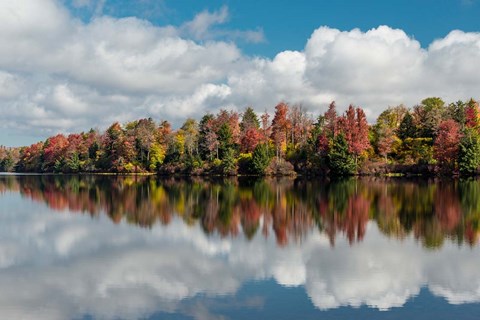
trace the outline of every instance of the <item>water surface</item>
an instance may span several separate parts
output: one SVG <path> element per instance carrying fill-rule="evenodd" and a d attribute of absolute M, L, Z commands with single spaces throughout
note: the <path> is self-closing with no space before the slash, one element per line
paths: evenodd
<path fill-rule="evenodd" d="M 480 180 L 354 179 L 336 182 L 275 179 L 182 180 L 147 177 L 63 176 L 29 176 L 1 175 L 0 180 L 0 310 L 1 318 L 20 319 L 237 319 L 253 318 L 274 319 L 353 319 L 477 319 L 480 312 L 480 253 L 478 248 L 480 225 Z"/>

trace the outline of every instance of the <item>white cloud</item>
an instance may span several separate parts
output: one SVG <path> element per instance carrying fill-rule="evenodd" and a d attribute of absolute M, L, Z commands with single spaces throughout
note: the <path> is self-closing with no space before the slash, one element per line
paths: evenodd
<path fill-rule="evenodd" d="M 243 40 L 247 42 L 256 43 L 265 42 L 265 37 L 262 29 L 252 30 L 232 30 L 215 28 L 215 26 L 224 24 L 229 20 L 229 14 L 228 7 L 224 6 L 220 10 L 212 12 L 206 11 L 206 10 L 196 15 L 192 20 L 185 23 L 179 28 L 182 35 L 187 37 L 191 37 L 196 40 L 210 40 L 218 38 L 225 38 L 235 40 Z"/>
<path fill-rule="evenodd" d="M 205 38 L 209 36 L 209 32 L 211 27 L 217 24 L 222 24 L 226 22 L 228 17 L 228 8 L 224 5 L 220 10 L 212 13 L 208 11 L 204 11 L 196 15 L 193 20 L 188 22 L 183 25 L 184 29 L 194 37 L 194 39 L 200 40 Z"/>
<path fill-rule="evenodd" d="M 205 11 L 180 26 L 158 26 L 134 17 L 120 19 L 99 15 L 86 23 L 74 18 L 60 2 L 53 0 L 6 0 L 0 13 L 0 42 L 9 44 L 0 47 L 0 111 L 7 118 L 0 120 L 0 132 L 35 135 L 39 140 L 58 131 L 69 132 L 109 126 L 109 121 L 124 121 L 150 116 L 156 119 L 174 120 L 177 126 L 185 116 L 200 117 L 203 112 L 224 107 L 240 110 L 251 104 L 261 113 L 266 108 L 270 110 L 281 100 L 301 104 L 314 113 L 323 112 L 331 100 L 335 100 L 341 109 L 352 103 L 364 107 L 371 123 L 386 106 L 399 104 L 414 105 L 427 96 L 440 96 L 449 102 L 477 96 L 480 83 L 479 63 L 480 59 L 480 33 L 453 31 L 445 37 L 436 40 L 427 48 L 422 48 L 418 42 L 401 30 L 383 26 L 364 32 L 360 30 L 343 31 L 321 26 L 306 41 L 304 50 L 279 52 L 273 59 L 243 55 L 232 40 L 246 39 L 255 42 L 264 40 L 262 30 L 229 30 L 221 27 L 229 18 L 228 7 L 212 12 Z M 75 1 L 79 7 L 94 5 L 89 1 Z M 12 144 L 11 137 L 0 144 Z"/>

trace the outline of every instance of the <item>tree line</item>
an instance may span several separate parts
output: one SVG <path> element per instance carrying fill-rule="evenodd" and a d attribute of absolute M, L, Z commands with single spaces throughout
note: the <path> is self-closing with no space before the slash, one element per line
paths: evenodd
<path fill-rule="evenodd" d="M 152 118 L 136 120 L 122 125 L 116 121 L 104 133 L 97 130 L 67 135 L 59 134 L 26 147 L 14 148 L 0 147 L 0 171 L 77 173 L 82 172 L 143 173 L 198 175 L 231 175 L 242 174 L 265 175 L 293 175 L 297 173 L 308 175 L 351 175 L 359 173 L 394 172 L 400 167 L 415 170 L 423 166 L 429 173 L 470 175 L 478 173 L 480 165 L 480 113 L 478 101 L 471 99 L 467 102 L 460 101 L 448 104 L 438 97 L 432 97 L 411 108 L 401 105 L 388 108 L 381 113 L 373 125 L 368 124 L 364 110 L 351 104 L 343 114 L 338 113 L 335 102 L 330 103 L 327 111 L 315 119 L 300 105 L 290 105 L 282 101 L 275 108 L 273 118 L 267 111 L 259 117 L 250 106 L 241 112 L 222 110 L 215 114 L 208 113 L 198 121 L 191 118 L 186 119 L 182 126 L 174 131 L 169 121 L 155 122 Z"/>

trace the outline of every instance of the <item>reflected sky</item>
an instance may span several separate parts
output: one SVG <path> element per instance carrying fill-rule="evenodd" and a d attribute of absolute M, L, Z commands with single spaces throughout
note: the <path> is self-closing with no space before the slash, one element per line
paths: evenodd
<path fill-rule="evenodd" d="M 454 306 L 470 307 L 480 301 L 479 248 L 473 241 L 461 241 L 459 221 L 465 226 L 475 213 L 471 203 L 465 206 L 465 193 L 455 193 L 456 202 L 445 198 L 446 191 L 465 190 L 458 182 L 431 183 L 423 187 L 416 182 L 356 181 L 321 189 L 317 184 L 278 181 L 260 182 L 266 189 L 254 183 L 233 182 L 233 190 L 223 182 L 180 182 L 151 180 L 129 181 L 104 178 L 99 181 L 27 177 L 0 177 L 0 309 L 4 318 L 66 319 L 91 318 L 99 319 L 174 318 L 214 319 L 232 318 L 256 314 L 265 318 L 278 317 L 269 305 L 276 300 L 280 311 L 284 303 L 292 310 L 310 312 L 312 317 L 348 309 L 351 316 L 366 310 L 385 310 L 387 315 L 427 299 Z M 432 201 L 419 204 L 415 214 L 428 217 L 405 218 L 402 214 L 413 215 L 412 211 L 385 204 L 398 201 L 401 193 L 415 195 L 420 191 Z M 440 245 L 427 246 L 423 229 L 432 229 L 446 233 Z M 192 196 L 203 200 L 203 207 L 217 213 L 190 213 Z M 337 209 L 323 209 L 321 192 Z M 258 221 L 257 232 L 251 233 L 249 220 Z M 80 201 L 83 190 L 95 204 Z M 259 209 L 258 218 L 251 210 L 253 200 Z M 162 217 L 147 223 L 146 214 Z M 459 217 L 452 218 L 452 206 L 459 209 Z M 154 201 L 161 186 L 164 199 Z M 118 196 L 134 198 L 133 205 Z M 223 199 L 214 206 L 207 199 Z M 296 194 L 294 190 L 308 190 L 313 201 L 303 191 Z M 166 220 L 163 210 L 173 210 Z M 353 239 L 348 233 L 349 228 L 355 230 Z M 216 189 L 234 194 L 214 193 Z M 378 210 L 379 204 L 391 208 Z M 337 226 L 332 240 L 332 226 Z M 288 241 L 281 240 L 284 232 Z"/>

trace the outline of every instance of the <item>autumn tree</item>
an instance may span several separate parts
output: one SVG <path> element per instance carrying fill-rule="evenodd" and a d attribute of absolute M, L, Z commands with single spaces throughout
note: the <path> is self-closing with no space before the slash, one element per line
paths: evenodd
<path fill-rule="evenodd" d="M 248 106 L 242 116 L 242 120 L 240 124 L 241 134 L 240 151 L 246 153 L 253 152 L 256 146 L 260 141 L 262 137 L 260 130 L 260 123 L 257 116 L 252 108 Z"/>
<path fill-rule="evenodd" d="M 102 164 L 101 163 L 103 169 L 110 170 L 116 172 L 130 172 L 135 170 L 134 165 L 131 163 L 135 156 L 135 142 L 133 136 L 127 136 L 121 125 L 117 121 L 108 128 L 103 137 L 103 146 L 104 154 Z"/>
<path fill-rule="evenodd" d="M 155 135 L 157 127 L 155 123 L 151 117 L 147 119 L 141 119 L 136 122 L 133 129 L 131 133 L 135 142 L 136 154 L 137 161 L 145 168 L 149 168 L 150 154 L 152 146 L 155 142 Z"/>
<path fill-rule="evenodd" d="M 333 138 L 336 134 L 337 128 L 337 122 L 338 116 L 337 114 L 335 101 L 332 101 L 324 115 L 324 119 L 325 133 L 327 138 L 329 139 Z"/>
<path fill-rule="evenodd" d="M 381 127 L 379 130 L 378 128 L 376 132 L 377 136 L 376 139 L 378 154 L 383 157 L 384 157 L 385 161 L 386 163 L 388 159 L 388 157 L 387 159 L 388 154 L 392 152 L 394 144 L 396 141 L 396 137 L 392 128 L 386 127 Z"/>
<path fill-rule="evenodd" d="M 295 105 L 289 110 L 288 117 L 291 125 L 290 136 L 290 142 L 295 149 L 299 144 L 300 146 L 305 145 L 308 135 L 311 128 L 312 122 L 308 116 L 305 109 L 300 105 Z"/>
<path fill-rule="evenodd" d="M 39 142 L 26 147 L 21 149 L 20 154 L 19 161 L 17 165 L 18 170 L 22 172 L 42 172 L 42 152 L 44 144 L 43 142 Z"/>
<path fill-rule="evenodd" d="M 58 135 L 48 138 L 45 142 L 43 150 L 43 156 L 42 171 L 48 172 L 55 171 L 61 171 L 63 164 L 65 160 L 65 153 L 69 143 L 67 138 L 62 134 L 58 134 Z"/>
<path fill-rule="evenodd" d="M 480 114 L 479 103 L 472 99 L 470 99 L 465 108 L 465 124 L 467 127 L 474 128 L 479 128 L 480 126 Z"/>
<path fill-rule="evenodd" d="M 217 135 L 219 134 L 219 130 L 225 125 L 229 130 L 231 135 L 229 143 L 232 144 L 232 147 L 237 148 L 240 143 L 240 135 L 241 133 L 239 119 L 239 114 L 234 111 L 228 111 L 223 109 L 219 111 L 216 117 L 215 122 Z"/>
<path fill-rule="evenodd" d="M 291 123 L 288 119 L 287 116 L 289 108 L 287 104 L 282 102 L 278 104 L 275 108 L 275 112 L 274 117 L 272 121 L 272 130 L 271 137 L 274 143 L 276 150 L 276 156 L 279 157 L 283 153 L 286 148 L 286 143 L 288 135 L 288 131 L 289 131 L 291 127 Z"/>
<path fill-rule="evenodd" d="M 153 143 L 150 148 L 148 166 L 148 171 L 157 171 L 163 163 L 164 163 L 169 145 L 173 140 L 173 135 L 171 125 L 168 121 L 162 121 L 159 126 L 158 126 L 154 135 L 155 138 Z"/>
<path fill-rule="evenodd" d="M 184 123 L 180 129 L 183 133 L 184 137 L 184 143 L 185 153 L 192 157 L 193 153 L 198 154 L 198 126 L 197 121 L 191 118 L 188 118 Z"/>
<path fill-rule="evenodd" d="M 244 152 L 248 153 L 253 152 L 256 146 L 260 143 L 262 138 L 262 134 L 260 132 L 257 128 L 250 128 L 246 130 L 246 131 L 243 135 L 241 142 L 241 151 Z"/>
<path fill-rule="evenodd" d="M 358 158 L 362 153 L 370 147 L 369 136 L 368 138 L 369 128 L 364 111 L 362 109 L 357 107 L 356 110 L 351 104 L 345 114 L 341 118 L 337 120 L 337 124 L 339 132 L 341 132 L 347 142 L 349 148 L 349 152 L 354 155 L 355 163 L 357 165 Z"/>
<path fill-rule="evenodd" d="M 400 144 L 400 140 L 397 134 L 405 116 L 408 114 L 408 109 L 402 105 L 391 107 L 381 113 L 377 119 L 376 123 L 373 127 L 374 143 L 375 147 L 379 154 L 387 160 L 387 155 L 396 150 Z"/>
<path fill-rule="evenodd" d="M 439 167 L 444 171 L 451 171 L 455 169 L 457 159 L 458 155 L 460 138 L 460 128 L 459 124 L 452 119 L 448 119 L 441 122 L 437 131 L 437 136 L 434 143 L 434 157 L 437 162 Z"/>
<path fill-rule="evenodd" d="M 418 129 L 418 136 L 425 138 L 435 138 L 436 130 L 443 118 L 445 111 L 444 104 L 445 104 L 443 100 L 437 97 L 433 97 L 422 100 L 421 105 L 415 106 L 413 115 L 415 124 Z"/>
<path fill-rule="evenodd" d="M 261 117 L 261 125 L 262 139 L 263 143 L 267 143 L 269 142 L 269 138 L 271 134 L 271 127 L 269 124 L 269 122 L 270 116 L 266 110 L 265 111 Z"/>

